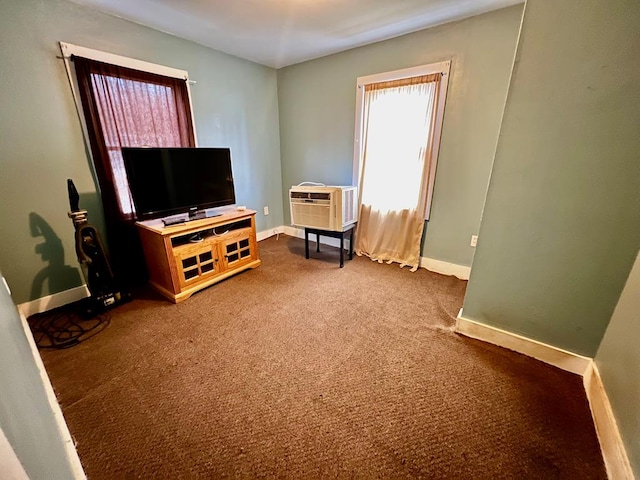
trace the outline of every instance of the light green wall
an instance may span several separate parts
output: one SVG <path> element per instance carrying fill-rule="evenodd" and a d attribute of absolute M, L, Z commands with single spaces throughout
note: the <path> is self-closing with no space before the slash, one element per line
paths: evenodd
<path fill-rule="evenodd" d="M 526 6 L 520 42 L 485 207 L 476 254 L 464 304 L 464 316 L 590 357 L 594 355 L 605 331 L 640 244 L 640 63 L 640 4 L 635 0 L 600 1 L 596 0 L 529 0 Z"/>
<path fill-rule="evenodd" d="M 196 129 L 200 146 L 231 146 L 237 202 L 258 210 L 257 225 L 259 231 L 283 224 L 276 75 L 274 70 L 129 22 L 97 12 L 64 0 L 3 0 L 0 4 L 0 72 L 1 76 L 0 153 L 0 266 L 12 288 L 15 301 L 19 303 L 70 288 L 81 284 L 73 243 L 73 227 L 66 214 L 69 208 L 65 180 L 72 177 L 82 195 L 81 206 L 89 206 L 91 222 L 102 225 L 100 202 L 92 176 L 63 62 L 55 57 L 59 54 L 58 42 L 63 41 L 186 70 L 197 84 L 191 87 Z M 264 218 L 261 208 L 270 205 L 270 215 Z M 43 259 L 36 251 L 43 251 Z"/>
<path fill-rule="evenodd" d="M 3 431 L 29 477 L 33 479 L 74 479 L 71 461 L 79 463 L 77 456 L 71 460 L 67 455 L 61 432 L 48 399 L 43 381 L 17 311 L 8 292 L 5 287 L 0 273 L 0 433 Z M 3 464 L 0 460 L 0 478 L 6 478 Z"/>
<path fill-rule="evenodd" d="M 356 81 L 357 77 L 452 59 L 451 71 L 431 217 L 426 230 L 423 256 L 470 267 L 474 249 L 469 246 L 470 238 L 478 229 L 505 99 L 523 6 L 513 7 L 415 33 L 278 70 L 278 82 L 285 223 L 290 224 L 286 189 L 303 181 L 314 181 L 329 184 L 352 184 L 352 170 Z"/>
<path fill-rule="evenodd" d="M 640 253 L 632 269 L 596 355 L 595 360 L 619 427 L 633 469 L 637 478 L 640 478 L 640 349 L 637 342 L 640 337 Z"/>

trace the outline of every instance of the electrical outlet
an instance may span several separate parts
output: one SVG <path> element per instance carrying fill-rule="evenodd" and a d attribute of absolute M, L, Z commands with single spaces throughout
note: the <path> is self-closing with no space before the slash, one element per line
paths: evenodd
<path fill-rule="evenodd" d="M 268 206 L 264 206 L 263 211 L 265 216 L 269 215 L 269 208 Z"/>
<path fill-rule="evenodd" d="M 476 247 L 478 238 L 478 235 L 472 235 L 471 238 L 470 246 L 472 247 Z"/>

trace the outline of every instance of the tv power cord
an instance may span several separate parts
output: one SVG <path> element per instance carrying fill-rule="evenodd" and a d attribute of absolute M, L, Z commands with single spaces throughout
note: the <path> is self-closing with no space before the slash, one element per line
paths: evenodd
<path fill-rule="evenodd" d="M 71 305 L 29 317 L 28 323 L 38 348 L 63 349 L 69 348 L 89 339 L 102 331 L 110 324 L 111 316 L 106 312 L 101 312 L 88 317 L 78 305 Z"/>

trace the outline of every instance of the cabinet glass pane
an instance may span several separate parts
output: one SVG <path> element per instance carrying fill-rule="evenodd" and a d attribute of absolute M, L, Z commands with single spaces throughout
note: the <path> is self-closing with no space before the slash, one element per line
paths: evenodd
<path fill-rule="evenodd" d="M 191 270 L 185 270 L 184 272 L 184 276 L 186 280 L 188 280 L 197 277 L 199 273 L 197 269 L 193 269 Z"/>
<path fill-rule="evenodd" d="M 239 258 L 238 254 L 236 253 L 233 254 L 228 256 L 228 262 L 230 263 L 238 260 Z"/>
<path fill-rule="evenodd" d="M 206 252 L 199 255 L 200 262 L 204 262 L 208 261 L 212 259 L 212 252 Z"/>
<path fill-rule="evenodd" d="M 202 273 L 205 273 L 213 270 L 214 268 L 214 264 L 212 263 L 209 263 L 201 265 L 201 269 Z"/>
<path fill-rule="evenodd" d="M 245 248 L 249 246 L 249 239 L 244 239 L 239 242 L 240 249 L 241 248 Z"/>
<path fill-rule="evenodd" d="M 249 256 L 250 256 L 250 251 L 249 249 L 245 249 L 240 252 L 240 256 L 241 258 L 245 258 Z"/>
<path fill-rule="evenodd" d="M 184 269 L 198 265 L 197 264 L 197 256 L 192 256 L 194 257 L 190 257 L 182 259 L 183 270 Z"/>
<path fill-rule="evenodd" d="M 226 249 L 227 253 L 231 253 L 236 251 L 238 248 L 238 247 L 237 243 L 227 244 Z"/>

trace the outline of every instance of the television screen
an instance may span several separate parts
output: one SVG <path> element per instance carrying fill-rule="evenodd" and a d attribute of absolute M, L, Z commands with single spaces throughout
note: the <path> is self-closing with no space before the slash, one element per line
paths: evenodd
<path fill-rule="evenodd" d="M 122 153 L 134 204 L 139 219 L 155 218 L 183 212 L 193 213 L 197 210 L 235 204 L 235 195 L 230 152 L 230 148 L 141 148 L 127 147 L 122 149 Z"/>

